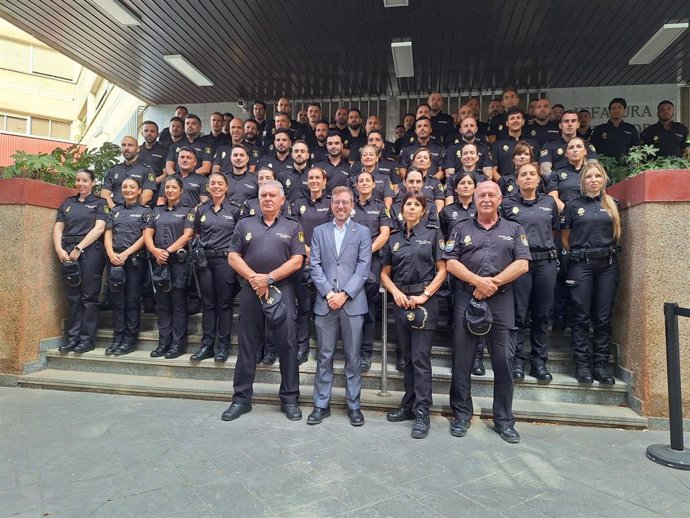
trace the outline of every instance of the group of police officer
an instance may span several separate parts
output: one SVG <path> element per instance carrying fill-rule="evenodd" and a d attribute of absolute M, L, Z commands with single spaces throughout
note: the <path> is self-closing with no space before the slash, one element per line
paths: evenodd
<path fill-rule="evenodd" d="M 266 103 L 255 101 L 252 119 L 244 120 L 215 111 L 210 117 L 210 132 L 202 137 L 202 120 L 180 105 L 162 133 L 154 121 L 144 121 L 141 146 L 133 136 L 121 140 L 123 162 L 106 173 L 98 203 L 88 210 L 77 209 L 92 200 L 93 175 L 78 182 L 84 192 L 64 202 L 53 239 L 61 262 L 82 264 L 82 293 L 72 286 L 73 317 L 69 341 L 60 350 L 85 352 L 94 348 L 94 291 L 104 265 L 93 256 L 93 264 L 82 261 L 83 248 L 98 241 L 99 221 L 108 220 L 105 246 L 110 265 L 109 284 L 115 295 L 113 344 L 105 354 L 123 355 L 135 350 L 143 278 L 154 278 L 161 340 L 154 356 L 179 357 L 186 345 L 187 300 L 183 294 L 192 276 L 184 275 L 178 263 L 186 263 L 202 249 L 204 268 L 215 268 L 219 276 L 199 272 L 204 312 L 204 340 L 192 361 L 228 359 L 232 297 L 240 292 L 241 324 L 234 402 L 224 419 L 232 420 L 250 409 L 255 362 L 274 363 L 277 349 L 281 365 L 283 410 L 290 419 L 299 419 L 297 365 L 307 360 L 312 292 L 302 257 L 309 256 L 310 236 L 316 226 L 332 219 L 328 195 L 340 185 L 353 190 L 355 201 L 351 219 L 369 228 L 374 256 L 367 286 L 368 310 L 361 353 L 362 370 L 369 370 L 381 279 L 381 254 L 392 233 L 405 231 L 405 194 L 418 192 L 426 199 L 421 225 L 439 231 L 452 282 L 443 295 L 454 305 L 455 351 L 451 403 L 456 415 L 453 435 L 464 436 L 472 413 L 468 373 L 484 374 L 476 343 L 487 343 L 496 375 L 494 417 L 499 434 L 510 443 L 519 441 L 511 411 L 513 381 L 523 379 L 521 355 L 515 360 L 515 327 L 528 327 L 532 315 L 532 375 L 545 384 L 553 379 L 546 368 L 546 326 L 557 266 L 571 252 L 558 241 L 558 216 L 564 201 L 559 198 L 559 178 L 575 178 L 573 187 L 583 193 L 584 156 L 577 162 L 576 142 L 590 159 L 598 152 L 618 158 L 640 142 L 655 144 L 663 155 L 687 153 L 687 128 L 673 121 L 673 105 L 668 101 L 659 102 L 659 121 L 638 135 L 635 127 L 623 121 L 626 101 L 618 97 L 609 104 L 610 121 L 591 130 L 585 111 L 566 110 L 542 98 L 531 103 L 528 115 L 520 110 L 517 90 L 507 87 L 501 100 L 490 102 L 488 122 L 479 121 L 479 100 L 471 97 L 455 118 L 443 112 L 443 97 L 435 92 L 396 128 L 396 143 L 386 141 L 377 115 L 363 119 L 359 109 L 338 108 L 331 122 L 324 120 L 319 103 L 308 104 L 303 122 L 292 119 L 289 99 L 279 98 L 273 120 L 268 120 Z M 548 267 L 548 276 L 535 275 L 515 306 L 510 283 L 526 271 L 525 260 Z M 471 305 L 494 315 L 479 317 L 493 322 L 494 330 L 479 338 L 462 322 Z M 426 295 L 430 282 L 420 278 L 419 265 L 412 262 L 405 282 Z M 616 243 L 588 243 L 592 250 L 611 250 L 605 257 L 614 261 Z M 262 185 L 277 185 L 281 188 L 265 201 L 256 201 Z M 601 364 L 594 377 L 604 384 L 614 380 Z M 400 408 L 390 421 L 408 418 L 411 408 Z M 591 383 L 580 361 L 577 380 Z M 495 186 L 472 198 L 478 183 Z M 405 370 L 405 351 L 398 350 L 398 370 Z M 145 268 L 144 248 L 158 268 Z M 90 219 L 66 224 L 84 211 Z M 612 303 L 614 291 L 596 294 Z M 533 172 L 515 157 L 523 153 Z M 514 222 L 503 230 L 505 215 Z M 498 213 L 504 195 L 506 202 L 500 218 Z M 189 247 L 195 234 L 200 244 Z M 123 296 L 118 281 L 128 286 Z M 291 317 L 280 321 L 283 309 Z M 590 321 L 578 313 L 581 325 Z M 171 272 L 157 271 L 169 264 Z M 422 318 L 436 321 L 438 314 Z"/>

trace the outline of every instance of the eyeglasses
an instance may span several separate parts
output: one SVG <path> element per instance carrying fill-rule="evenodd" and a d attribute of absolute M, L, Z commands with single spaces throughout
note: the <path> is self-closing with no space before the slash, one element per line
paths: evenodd
<path fill-rule="evenodd" d="M 332 205 L 337 206 L 346 206 L 352 203 L 350 200 L 332 200 L 331 203 Z"/>

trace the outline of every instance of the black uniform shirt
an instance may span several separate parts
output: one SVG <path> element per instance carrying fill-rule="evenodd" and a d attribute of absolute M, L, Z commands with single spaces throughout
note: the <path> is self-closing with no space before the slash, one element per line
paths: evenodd
<path fill-rule="evenodd" d="M 178 165 L 178 158 L 179 152 L 182 147 L 189 147 L 195 152 L 197 163 L 196 165 L 197 169 L 202 167 L 204 161 L 213 162 L 213 149 L 201 137 L 192 142 L 186 137 L 175 143 L 171 144 L 165 161 L 174 161 L 176 170 L 179 172 Z"/>
<path fill-rule="evenodd" d="M 517 192 L 518 188 L 514 174 L 513 176 L 502 176 L 498 179 L 497 183 L 501 190 L 503 197 L 510 196 L 516 192 Z M 543 185 L 543 180 L 540 180 L 540 185 Z"/>
<path fill-rule="evenodd" d="M 363 129 L 362 128 L 358 136 L 354 136 L 349 130 L 343 141 L 343 147 L 352 151 L 356 151 L 356 156 L 359 157 L 361 152 L 361 148 L 367 144 L 368 139 Z M 348 160 L 352 160 L 351 158 Z"/>
<path fill-rule="evenodd" d="M 170 134 L 169 127 L 164 127 L 160 132 L 158 138 L 158 143 L 167 148 L 169 148 L 172 144 L 172 138 Z"/>
<path fill-rule="evenodd" d="M 333 189 L 338 186 L 344 186 L 349 187 L 350 169 L 350 163 L 341 157 L 339 162 L 334 165 L 328 160 L 318 162 L 315 166 L 322 168 L 326 172 L 327 178 L 326 192 L 329 196 Z"/>
<path fill-rule="evenodd" d="M 398 161 L 395 159 L 381 158 L 377 164 L 377 170 L 381 173 L 389 177 L 390 182 L 395 185 L 400 184 L 402 180 L 398 172 Z M 350 176 L 355 177 L 360 173 L 363 167 L 361 162 L 355 162 L 350 169 Z M 355 186 L 355 181 L 352 181 L 352 185 Z"/>
<path fill-rule="evenodd" d="M 271 121 L 264 131 L 262 139 L 262 155 L 267 156 L 273 154 L 275 150 L 274 142 L 275 134 L 275 129 L 273 121 Z M 303 126 L 295 121 L 292 121 L 290 128 L 284 128 L 289 131 L 292 144 L 297 140 L 303 140 L 305 136 Z"/>
<path fill-rule="evenodd" d="M 57 212 L 56 221 L 64 223 L 63 237 L 77 237 L 84 236 L 93 229 L 97 220 L 107 221 L 109 212 L 109 209 L 104 199 L 91 193 L 85 197 L 84 202 L 80 202 L 78 195 L 67 198 L 62 204 Z"/>
<path fill-rule="evenodd" d="M 140 144 L 137 160 L 139 162 L 150 167 L 156 175 L 162 174 L 165 168 L 165 164 L 169 149 L 168 147 L 164 146 L 156 141 L 151 149 L 147 149 L 144 143 Z"/>
<path fill-rule="evenodd" d="M 397 232 L 404 229 L 405 223 L 402 211 L 402 198 L 393 204 L 390 209 L 390 218 L 393 223 L 392 232 Z M 438 212 L 436 206 L 433 202 L 428 202 L 426 212 L 422 217 L 421 222 L 424 226 L 440 228 Z"/>
<path fill-rule="evenodd" d="M 690 145 L 687 143 L 688 135 L 688 128 L 682 124 L 677 122 L 672 122 L 670 130 L 666 130 L 661 122 L 657 122 L 643 130 L 641 136 L 642 143 L 653 145 L 659 149 L 658 156 L 682 156 L 683 151 Z"/>
<path fill-rule="evenodd" d="M 565 155 L 567 144 L 562 136 L 557 139 L 546 143 L 539 153 L 539 163 L 550 162 L 552 165 L 552 170 L 560 169 L 564 167 L 568 164 L 568 160 Z M 595 159 L 597 156 L 596 148 L 591 144 L 586 144 L 587 152 L 587 159 Z"/>
<path fill-rule="evenodd" d="M 185 229 L 194 229 L 195 213 L 193 208 L 179 203 L 170 208 L 165 205 L 156 206 L 153 210 L 152 217 L 145 217 L 145 228 L 152 228 L 155 230 L 154 239 L 154 244 L 157 248 L 166 249 L 181 237 Z"/>
<path fill-rule="evenodd" d="M 453 117 L 450 114 L 440 113 L 436 115 L 431 117 L 431 123 L 434 134 L 435 133 L 444 141 L 454 130 L 454 125 L 455 125 Z"/>
<path fill-rule="evenodd" d="M 293 167 L 293 161 L 289 153 L 284 160 L 279 159 L 275 154 L 272 154 L 264 156 L 258 160 L 256 168 L 257 172 L 261 167 L 267 167 L 275 171 L 287 169 Z"/>
<path fill-rule="evenodd" d="M 430 141 L 426 146 L 422 146 L 416 139 L 413 143 L 406 146 L 401 150 L 399 159 L 400 167 L 409 170 L 412 165 L 414 154 L 420 147 L 424 147 L 428 148 L 431 156 L 431 169 L 434 175 L 441 165 L 445 153 L 445 149 L 442 145 L 434 143 Z"/>
<path fill-rule="evenodd" d="M 436 262 L 442 259 L 443 251 L 443 237 L 440 230 L 436 227 L 428 227 L 421 221 L 413 227 L 408 238 L 407 231 L 403 230 L 392 235 L 383 250 L 383 264 L 391 266 L 391 276 L 394 283 L 399 286 L 410 285 L 421 283 L 430 283 L 436 275 Z"/>
<path fill-rule="evenodd" d="M 173 175 L 182 181 L 183 185 L 183 191 L 181 197 L 181 204 L 190 207 L 194 207 L 200 203 L 200 196 L 208 196 L 208 177 L 196 173 L 192 173 L 183 178 L 180 174 Z M 160 185 L 158 195 L 160 197 L 165 197 L 165 180 Z"/>
<path fill-rule="evenodd" d="M 551 196 L 537 193 L 537 198 L 533 200 L 524 200 L 520 191 L 512 196 L 503 199 L 501 210 L 504 218 L 521 224 L 526 232 L 531 251 L 546 251 L 554 249 L 553 230 L 559 229 L 559 215 L 555 201 Z"/>
<path fill-rule="evenodd" d="M 382 201 L 387 197 L 393 198 L 395 195 L 390 177 L 386 174 L 382 173 L 376 166 L 373 172 L 374 187 L 372 193 L 372 197 Z M 350 179 L 351 187 L 355 192 L 355 197 L 357 194 L 355 188 L 360 171 L 356 174 L 351 174 Z"/>
<path fill-rule="evenodd" d="M 597 126 L 593 131 L 590 140 L 596 149 L 598 153 L 611 157 L 618 158 L 628 153 L 631 147 L 640 145 L 640 139 L 637 129 L 631 124 L 623 122 L 617 127 L 612 124 L 610 120 L 608 122 Z"/>
<path fill-rule="evenodd" d="M 462 175 L 464 177 L 465 171 L 461 168 L 451 175 L 451 177 L 446 179 L 445 197 L 452 196 L 456 202 L 457 200 L 457 193 L 455 190 L 458 180 Z M 488 176 L 479 168 L 471 173 L 475 180 L 477 184 L 486 181 L 490 180 Z"/>
<path fill-rule="evenodd" d="M 228 190 L 227 197 L 240 206 L 247 200 L 251 198 L 257 198 L 258 194 L 258 183 L 256 175 L 247 170 L 241 175 L 235 175 L 231 168 L 231 171 L 225 175 L 228 181 Z"/>
<path fill-rule="evenodd" d="M 434 201 L 439 200 L 445 201 L 445 191 L 440 181 L 434 177 L 427 175 L 424 179 L 424 183 L 422 187 L 422 191 L 427 201 L 427 205 L 434 205 Z M 398 192 L 394 199 L 394 203 L 400 203 L 407 191 L 404 185 L 400 185 Z"/>
<path fill-rule="evenodd" d="M 446 149 L 445 155 L 441 163 L 443 168 L 452 168 L 459 171 L 462 167 L 461 157 L 462 149 L 467 143 L 460 138 L 454 140 L 452 144 Z M 477 146 L 478 157 L 477 168 L 481 169 L 494 166 L 494 162 L 490 147 L 480 140 L 475 140 L 474 144 Z"/>
<path fill-rule="evenodd" d="M 566 165 L 562 168 L 551 172 L 546 184 L 546 193 L 557 191 L 560 200 L 565 204 L 581 195 L 580 186 L 580 171 L 576 169 L 572 164 L 566 161 Z"/>
<path fill-rule="evenodd" d="M 380 227 L 385 226 L 393 229 L 394 225 L 389 216 L 389 212 L 384 203 L 373 198 L 373 196 L 363 203 L 357 200 L 351 213 L 352 220 L 368 228 L 373 242 L 380 235 Z"/>
<path fill-rule="evenodd" d="M 213 160 L 213 165 L 220 165 L 220 171 L 226 175 L 231 174 L 233 167 L 231 157 L 232 145 L 222 145 L 216 149 Z M 250 144 L 243 143 L 242 145 L 247 148 L 249 156 L 249 165 L 256 165 L 258 162 L 260 153 L 259 148 Z"/>
<path fill-rule="evenodd" d="M 326 146 L 321 146 L 317 144 L 309 147 L 310 155 L 310 164 L 314 165 L 322 161 L 327 160 L 328 152 Z"/>
<path fill-rule="evenodd" d="M 308 175 L 308 168 L 305 163 L 305 167 L 301 171 L 296 169 L 294 166 L 281 170 L 277 170 L 277 179 L 283 186 L 286 199 L 290 205 L 299 198 L 306 196 L 308 196 L 309 190 L 307 181 Z"/>
<path fill-rule="evenodd" d="M 264 222 L 263 216 L 260 212 L 258 215 L 242 218 L 238 223 L 233 235 L 229 251 L 240 254 L 249 267 L 257 273 L 268 273 L 281 266 L 293 256 L 305 254 L 303 230 L 298 222 L 280 214 L 269 228 Z"/>
<path fill-rule="evenodd" d="M 198 207 L 194 227 L 195 233 L 199 235 L 199 242 L 204 249 L 219 251 L 227 251 L 229 248 L 233 232 L 240 217 L 240 206 L 236 203 L 226 198 L 222 202 L 220 209 L 216 212 L 214 208 L 214 203 L 212 199 Z"/>
<path fill-rule="evenodd" d="M 487 135 L 495 137 L 496 141 L 501 140 L 507 138 L 509 134 L 506 122 L 507 118 L 505 114 L 499 114 L 489 119 L 488 124 Z"/>
<path fill-rule="evenodd" d="M 518 141 L 522 140 L 533 147 L 534 156 L 538 156 L 540 147 L 537 141 L 521 134 L 517 139 L 509 136 L 496 142 L 492 146 L 492 156 L 501 176 L 514 176 L 515 172 L 513 161 L 515 147 Z"/>
<path fill-rule="evenodd" d="M 299 221 L 303 229 L 305 242 L 306 246 L 311 246 L 311 238 L 315 227 L 332 220 L 331 205 L 331 198 L 325 195 L 314 201 L 312 201 L 310 196 L 301 197 L 294 202 L 290 208 L 291 215 Z"/>
<path fill-rule="evenodd" d="M 571 231 L 569 242 L 571 249 L 586 249 L 610 247 L 616 244 L 613 233 L 613 224 L 610 214 L 602 207 L 601 196 L 591 197 L 585 195 L 577 198 L 566 204 L 561 219 L 561 226 Z"/>
<path fill-rule="evenodd" d="M 471 272 L 482 277 L 492 277 L 497 275 L 513 262 L 520 259 L 532 260 L 525 231 L 520 224 L 499 217 L 498 222 L 488 229 L 481 226 L 475 217 L 469 220 L 458 223 L 451 232 L 451 236 L 445 245 L 444 259 L 455 259 L 462 263 Z"/>
<path fill-rule="evenodd" d="M 221 146 L 230 144 L 230 136 L 227 134 L 221 132 L 218 136 L 214 136 L 210 133 L 202 137 L 201 139 L 205 147 L 211 147 L 211 155 L 215 154 L 216 150 Z"/>
<path fill-rule="evenodd" d="M 124 203 L 114 207 L 110 213 L 106 226 L 107 229 L 112 229 L 112 243 L 114 251 L 123 251 L 131 246 L 142 236 L 146 221 L 150 220 L 152 212 L 150 208 L 135 203 L 129 206 Z"/>
<path fill-rule="evenodd" d="M 453 228 L 460 222 L 473 218 L 476 214 L 476 210 L 472 201 L 467 208 L 463 207 L 461 203 L 455 200 L 452 204 L 445 206 L 439 215 L 440 225 L 441 230 L 445 239 L 448 239 Z"/>
<path fill-rule="evenodd" d="M 109 169 L 106 174 L 103 181 L 102 188 L 111 191 L 113 200 L 115 204 L 119 204 L 123 202 L 123 197 L 121 189 L 123 181 L 128 178 L 133 178 L 137 180 L 141 186 L 143 190 L 150 190 L 154 193 L 157 189 L 156 180 L 156 173 L 148 166 L 138 160 L 128 165 L 124 163 L 118 164 Z"/>
<path fill-rule="evenodd" d="M 587 131 L 583 133 L 578 128 L 577 135 L 579 138 L 583 138 L 584 140 L 589 141 L 593 133 L 594 128 L 590 126 L 587 130 Z"/>
<path fill-rule="evenodd" d="M 558 124 L 551 121 L 548 121 L 546 125 L 540 125 L 535 120 L 531 120 L 523 130 L 524 133 L 530 138 L 536 140 L 540 147 L 544 146 L 549 141 L 558 139 L 561 134 Z"/>

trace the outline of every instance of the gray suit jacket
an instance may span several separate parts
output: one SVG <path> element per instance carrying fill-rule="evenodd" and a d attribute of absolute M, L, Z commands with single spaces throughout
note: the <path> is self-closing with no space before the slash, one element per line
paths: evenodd
<path fill-rule="evenodd" d="M 336 254 L 336 250 L 333 221 L 315 227 L 311 240 L 310 263 L 310 274 L 317 293 L 313 310 L 316 315 L 325 315 L 330 311 L 325 296 L 328 292 L 340 290 L 346 292 L 350 297 L 342 309 L 349 315 L 359 315 L 367 313 L 368 309 L 366 295 L 363 287 L 370 271 L 372 254 L 370 232 L 366 227 L 351 220 L 348 229 L 341 246 L 340 254 Z"/>

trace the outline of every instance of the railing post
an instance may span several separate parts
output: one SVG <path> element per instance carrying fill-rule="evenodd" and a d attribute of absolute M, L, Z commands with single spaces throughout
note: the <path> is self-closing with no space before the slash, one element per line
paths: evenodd
<path fill-rule="evenodd" d="M 690 470 L 690 450 L 684 449 L 683 432 L 682 397 L 680 363 L 680 353 L 678 315 L 690 317 L 690 310 L 683 308 L 679 308 L 677 303 L 665 303 L 664 307 L 666 342 L 668 390 L 669 408 L 670 446 L 659 444 L 650 445 L 647 449 L 647 457 L 651 460 L 662 465 L 677 469 Z"/>
<path fill-rule="evenodd" d="M 382 354 L 381 385 L 381 389 L 377 396 L 384 397 L 390 397 L 387 387 L 387 356 L 388 334 L 388 325 L 387 290 L 382 287 L 380 288 L 382 305 Z"/>

